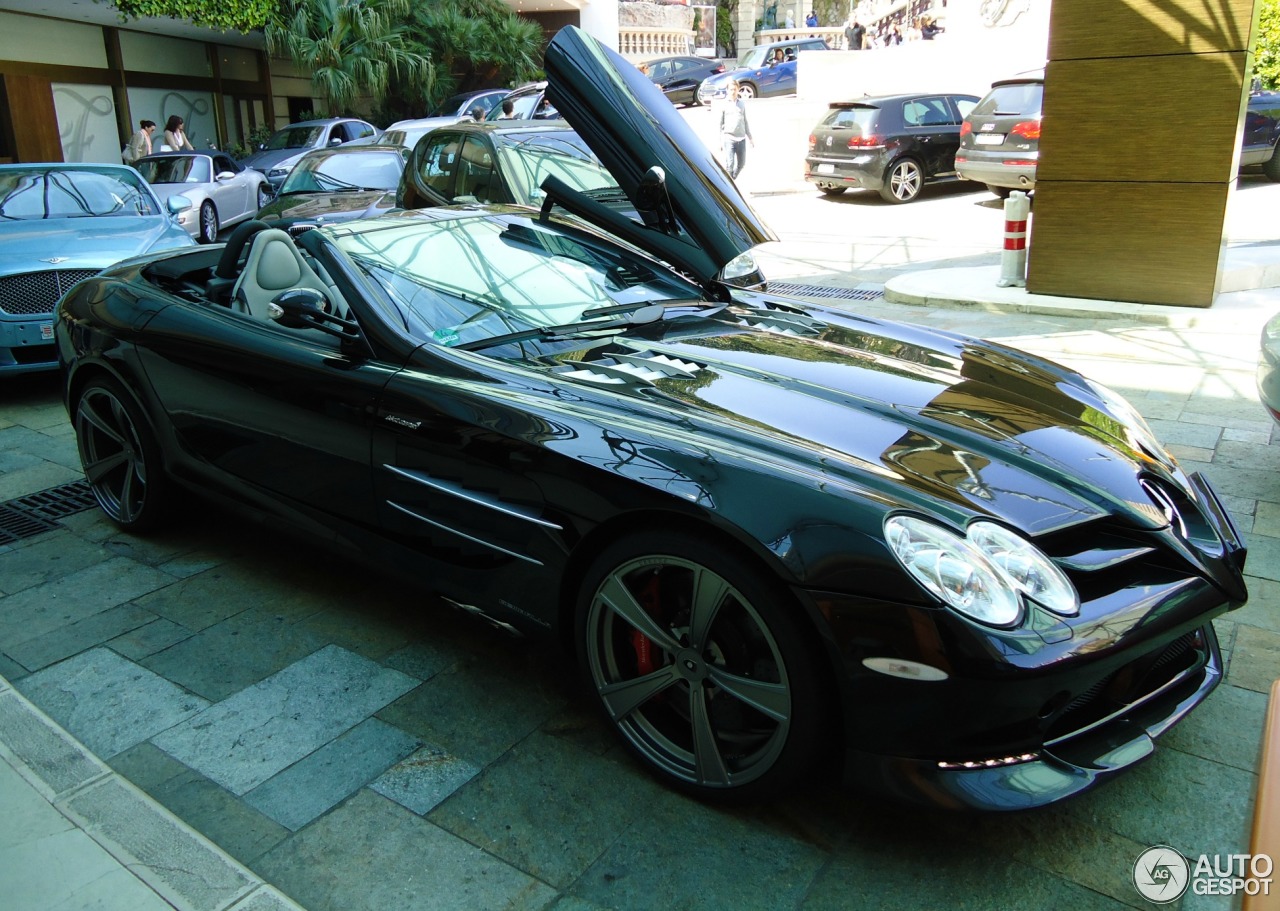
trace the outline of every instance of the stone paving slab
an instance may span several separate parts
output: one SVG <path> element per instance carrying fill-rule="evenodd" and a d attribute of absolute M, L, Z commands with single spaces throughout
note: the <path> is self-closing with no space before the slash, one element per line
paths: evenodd
<path fill-rule="evenodd" d="M 18 686 L 24 695 L 67 729 L 100 757 L 109 758 L 196 715 L 210 703 L 108 649 L 100 647 L 82 653 L 59 664 L 25 678 Z"/>
<path fill-rule="evenodd" d="M 190 720 L 154 738 L 153 742 L 171 755 L 241 796 L 354 726 L 390 702 L 419 685 L 419 681 L 332 645 L 215 705 Z"/>

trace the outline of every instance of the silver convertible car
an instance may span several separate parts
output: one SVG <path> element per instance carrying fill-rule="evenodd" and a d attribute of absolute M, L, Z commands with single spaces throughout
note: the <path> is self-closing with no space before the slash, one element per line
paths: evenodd
<path fill-rule="evenodd" d="M 191 236 L 201 243 L 214 243 L 221 229 L 249 219 L 271 200 L 272 192 L 266 176 L 258 171 L 239 164 L 226 153 L 211 150 L 192 152 L 161 152 L 139 159 L 134 165 L 162 200 L 180 194 L 191 200 L 191 208 L 178 214 L 179 221 Z"/>

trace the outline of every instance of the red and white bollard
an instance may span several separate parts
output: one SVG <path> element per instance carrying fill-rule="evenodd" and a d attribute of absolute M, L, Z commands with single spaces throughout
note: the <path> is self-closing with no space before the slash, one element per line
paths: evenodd
<path fill-rule="evenodd" d="M 1030 209 L 1029 195 L 1021 191 L 1012 191 L 1004 203 L 1005 224 L 1001 274 L 997 283 L 998 287 L 1025 287 L 1026 262 L 1027 258 L 1027 221 Z"/>

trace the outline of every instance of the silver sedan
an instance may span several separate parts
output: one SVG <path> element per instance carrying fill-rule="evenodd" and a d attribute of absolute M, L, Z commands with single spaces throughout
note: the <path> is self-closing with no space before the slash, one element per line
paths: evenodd
<path fill-rule="evenodd" d="M 179 221 L 191 236 L 201 243 L 214 243 L 221 229 L 253 217 L 272 197 L 269 182 L 261 172 L 242 166 L 225 153 L 215 150 L 190 152 L 162 152 L 139 159 L 134 165 L 163 202 L 171 195 L 183 195 L 192 201 L 192 207 L 178 215 Z"/>

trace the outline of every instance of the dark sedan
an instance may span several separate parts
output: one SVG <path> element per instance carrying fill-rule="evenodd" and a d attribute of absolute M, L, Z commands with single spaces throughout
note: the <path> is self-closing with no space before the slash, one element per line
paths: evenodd
<path fill-rule="evenodd" d="M 651 81 L 658 86 L 673 104 L 697 105 L 701 103 L 698 96 L 698 90 L 703 80 L 726 71 L 725 63 L 718 59 L 694 56 L 669 56 L 646 61 L 645 69 Z"/>
<path fill-rule="evenodd" d="M 979 99 L 975 96 L 959 94 L 926 94 L 881 96 L 831 104 L 829 113 L 818 123 L 810 137 L 804 176 L 824 193 L 835 196 L 850 188 L 874 189 L 889 203 L 907 203 L 917 198 L 926 183 L 957 180 L 954 157 L 959 146 L 962 121 Z"/>
<path fill-rule="evenodd" d="M 227 245 L 134 260 L 80 285 L 62 301 L 56 331 L 68 406 L 90 486 L 107 516 L 130 531 L 158 526 L 181 485 L 313 537 L 563 653 L 629 751 L 663 781 L 702 798 L 764 798 L 840 766 L 858 783 L 903 798 L 1003 810 L 1048 804 L 1094 786 L 1151 754 L 1156 739 L 1200 703 L 1223 676 L 1212 619 L 1245 602 L 1244 547 L 1210 482 L 1181 468 L 1127 403 L 1081 374 L 1006 346 L 732 286 L 727 279 L 752 268 L 753 248 L 774 238 L 691 128 L 635 66 L 572 26 L 553 38 L 544 60 L 552 101 L 605 164 L 632 205 L 635 218 L 548 174 L 543 207 L 459 205 L 390 213 L 290 235 L 259 225 L 238 228 Z M 423 611 L 423 601 L 406 593 L 404 610 Z"/>
<path fill-rule="evenodd" d="M 407 150 L 398 146 L 366 145 L 362 146 L 341 146 L 307 153 L 297 164 L 286 179 L 275 199 L 258 211 L 256 218 L 294 232 L 374 214 L 391 208 L 405 164 Z"/>

